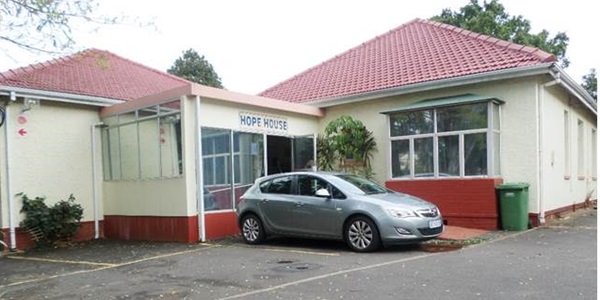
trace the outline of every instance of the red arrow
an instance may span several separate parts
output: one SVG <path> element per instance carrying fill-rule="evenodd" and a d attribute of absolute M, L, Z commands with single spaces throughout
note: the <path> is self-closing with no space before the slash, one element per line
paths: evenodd
<path fill-rule="evenodd" d="M 22 128 L 18 130 L 18 134 L 22 136 L 24 136 L 28 133 L 27 132 L 24 128 Z"/>

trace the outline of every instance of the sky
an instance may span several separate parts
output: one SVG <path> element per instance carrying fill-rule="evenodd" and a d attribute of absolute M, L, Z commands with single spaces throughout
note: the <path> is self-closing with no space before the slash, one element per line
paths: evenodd
<path fill-rule="evenodd" d="M 75 50 L 94 48 L 106 50 L 126 58 L 165 72 L 185 50 L 192 48 L 205 57 L 220 77 L 225 88 L 229 90 L 249 94 L 256 94 L 299 73 L 416 18 L 426 19 L 439 14 L 446 8 L 456 11 L 467 4 L 469 0 L 429 0 L 425 1 L 377 0 L 362 1 L 348 0 L 306 0 L 300 1 L 254 0 L 221 0 L 217 1 L 193 0 L 148 1 L 143 0 L 99 0 L 98 13 L 109 15 L 123 15 L 153 22 L 154 26 L 114 25 L 100 27 L 79 25 L 73 27 L 73 35 L 77 43 Z M 600 63 L 597 55 L 598 27 L 596 21 L 599 4 L 591 0 L 571 0 L 560 5 L 550 1 L 500 0 L 510 16 L 521 15 L 531 22 L 532 32 L 537 33 L 544 29 L 548 30 L 552 36 L 559 32 L 566 32 L 570 40 L 566 55 L 572 63 L 565 71 L 577 82 L 593 68 L 599 69 Z M 8 48 L 7 55 L 0 56 L 0 72 L 51 59 L 48 55 L 34 55 L 22 50 Z"/>

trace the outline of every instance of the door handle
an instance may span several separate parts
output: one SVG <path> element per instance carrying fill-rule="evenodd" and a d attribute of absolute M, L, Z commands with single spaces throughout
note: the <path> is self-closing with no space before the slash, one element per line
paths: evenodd
<path fill-rule="evenodd" d="M 265 198 L 260 201 L 264 203 L 265 203 L 269 201 L 269 200 Z"/>
<path fill-rule="evenodd" d="M 298 207 L 303 207 L 304 205 L 304 203 L 302 202 L 297 202 L 296 205 Z"/>

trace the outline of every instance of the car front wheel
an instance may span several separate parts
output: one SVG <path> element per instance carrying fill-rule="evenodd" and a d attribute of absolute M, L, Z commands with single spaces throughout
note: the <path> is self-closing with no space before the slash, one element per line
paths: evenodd
<path fill-rule="evenodd" d="M 249 244 L 259 244 L 265 239 L 265 235 L 264 230 L 262 224 L 260 220 L 255 214 L 250 214 L 243 217 L 241 224 L 242 230 L 242 236 L 245 242 Z"/>
<path fill-rule="evenodd" d="M 371 252 L 377 250 L 381 244 L 379 233 L 375 223 L 369 218 L 362 216 L 358 216 L 351 219 L 347 224 L 345 228 L 345 239 L 347 244 L 353 251 L 360 252 Z"/>

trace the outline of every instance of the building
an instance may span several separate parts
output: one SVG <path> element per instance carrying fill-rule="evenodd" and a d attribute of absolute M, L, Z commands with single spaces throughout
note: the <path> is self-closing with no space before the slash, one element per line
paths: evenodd
<path fill-rule="evenodd" d="M 259 175 L 307 168 L 306 162 L 316 159 L 315 139 L 328 122 L 344 114 L 360 119 L 374 134 L 380 150 L 372 162 L 377 180 L 391 188 L 420 196 L 439 205 L 449 225 L 494 229 L 498 226 L 495 186 L 502 182 L 529 182 L 529 212 L 535 226 L 547 217 L 596 198 L 597 107 L 592 98 L 557 65 L 553 56 L 537 49 L 516 45 L 446 25 L 417 19 L 345 52 L 255 96 L 202 86 L 135 63 L 106 51 L 92 49 L 65 58 L 0 73 L 0 102 L 6 117 L 1 131 L 0 222 L 10 248 L 27 248 L 33 244 L 19 226 L 20 199 L 14 195 L 22 191 L 31 196 L 47 196 L 49 203 L 74 195 L 84 207 L 85 217 L 78 239 L 107 238 L 197 242 L 238 233 L 233 209 L 242 193 Z"/>

